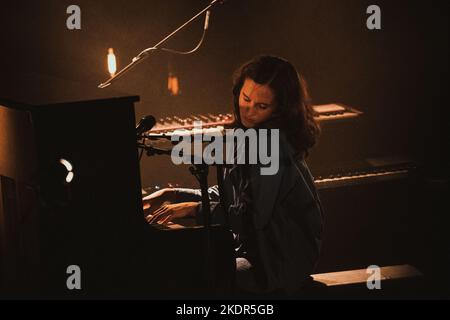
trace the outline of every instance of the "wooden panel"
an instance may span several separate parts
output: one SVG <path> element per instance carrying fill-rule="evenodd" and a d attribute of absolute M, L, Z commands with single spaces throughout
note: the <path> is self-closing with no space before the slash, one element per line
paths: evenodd
<path fill-rule="evenodd" d="M 356 270 L 351 270 L 336 272 L 316 274 L 312 276 L 315 281 L 319 282 L 328 286 L 332 286 L 356 284 L 362 284 L 366 283 L 371 274 L 367 272 L 367 269 L 358 269 Z M 410 265 L 404 264 L 406 265 L 399 265 L 380 267 L 380 281 L 415 277 L 422 276 L 422 273 L 414 267 Z"/>

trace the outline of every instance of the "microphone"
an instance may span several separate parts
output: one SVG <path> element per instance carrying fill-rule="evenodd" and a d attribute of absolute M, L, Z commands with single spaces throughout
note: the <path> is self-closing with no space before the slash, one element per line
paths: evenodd
<path fill-rule="evenodd" d="M 204 29 L 205 31 L 207 30 L 209 26 L 209 21 L 211 12 L 209 9 L 206 13 L 204 25 Z"/>
<path fill-rule="evenodd" d="M 146 115 L 148 116 L 145 116 L 140 120 L 136 126 L 136 132 L 137 136 L 141 136 L 144 132 L 148 131 L 153 128 L 153 127 L 156 123 L 156 119 L 151 115 Z"/>

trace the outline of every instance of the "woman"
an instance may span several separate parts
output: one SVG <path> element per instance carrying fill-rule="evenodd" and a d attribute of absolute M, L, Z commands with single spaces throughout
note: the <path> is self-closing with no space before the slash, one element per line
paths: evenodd
<path fill-rule="evenodd" d="M 240 291 L 263 294 L 278 293 L 288 295 L 295 293 L 306 283 L 315 266 L 319 256 L 322 227 L 322 213 L 320 203 L 313 180 L 305 161 L 309 149 L 315 144 L 319 129 L 314 119 L 305 83 L 292 65 L 286 60 L 272 56 L 260 56 L 245 64 L 236 73 L 233 90 L 234 100 L 235 127 L 246 129 L 279 129 L 279 171 L 274 175 L 260 175 L 260 165 L 240 164 L 224 169 L 223 196 L 224 206 L 218 205 L 219 195 L 217 186 L 210 188 L 209 193 L 212 203 L 213 218 L 227 218 L 236 243 L 236 284 Z M 144 198 L 144 207 L 152 212 L 146 219 L 151 223 L 169 223 L 173 218 L 188 217 L 200 217 L 201 195 L 199 190 L 185 189 L 164 189 Z"/>

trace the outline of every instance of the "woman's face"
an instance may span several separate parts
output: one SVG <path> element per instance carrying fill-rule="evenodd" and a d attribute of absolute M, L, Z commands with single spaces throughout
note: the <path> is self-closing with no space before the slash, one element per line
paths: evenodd
<path fill-rule="evenodd" d="M 245 80 L 239 95 L 239 107 L 241 122 L 247 128 L 252 128 L 270 119 L 275 110 L 274 99 L 275 101 L 273 90 L 267 85 L 261 85 L 248 78 Z"/>

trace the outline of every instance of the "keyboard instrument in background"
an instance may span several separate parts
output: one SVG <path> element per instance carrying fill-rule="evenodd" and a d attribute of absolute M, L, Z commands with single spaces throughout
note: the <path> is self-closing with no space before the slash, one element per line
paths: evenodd
<path fill-rule="evenodd" d="M 371 165 L 368 163 L 364 166 L 359 164 L 352 166 L 330 169 L 328 173 L 325 173 L 319 176 L 315 176 L 314 179 L 315 186 L 320 190 L 357 185 L 367 184 L 399 179 L 407 178 L 414 174 L 418 168 L 418 164 L 411 161 L 407 161 L 378 165 Z M 142 190 L 143 196 L 150 194 L 164 188 L 181 187 L 181 185 L 174 183 L 169 183 L 163 186 L 150 186 L 146 187 Z M 187 186 L 193 188 L 199 188 L 196 185 Z"/>
<path fill-rule="evenodd" d="M 342 187 L 361 184 L 366 184 L 384 181 L 407 178 L 417 169 L 417 165 L 412 162 L 404 162 L 402 163 L 396 163 L 379 166 L 356 167 L 347 169 L 334 169 L 334 173 L 325 174 L 314 177 L 314 182 L 318 190 L 323 189 Z"/>
<path fill-rule="evenodd" d="M 193 115 L 183 118 L 176 116 L 160 118 L 156 124 L 148 133 L 155 134 L 162 134 L 162 133 L 170 135 L 174 130 L 190 130 L 194 129 L 194 122 L 201 120 L 202 128 L 209 128 L 224 127 L 233 123 L 234 117 L 231 113 L 221 114 L 213 114 L 209 113 L 207 114 L 203 114 Z M 363 113 L 355 109 L 339 104 L 328 104 L 324 105 L 319 105 L 313 106 L 316 120 L 323 122 L 330 122 L 359 117 Z"/>

